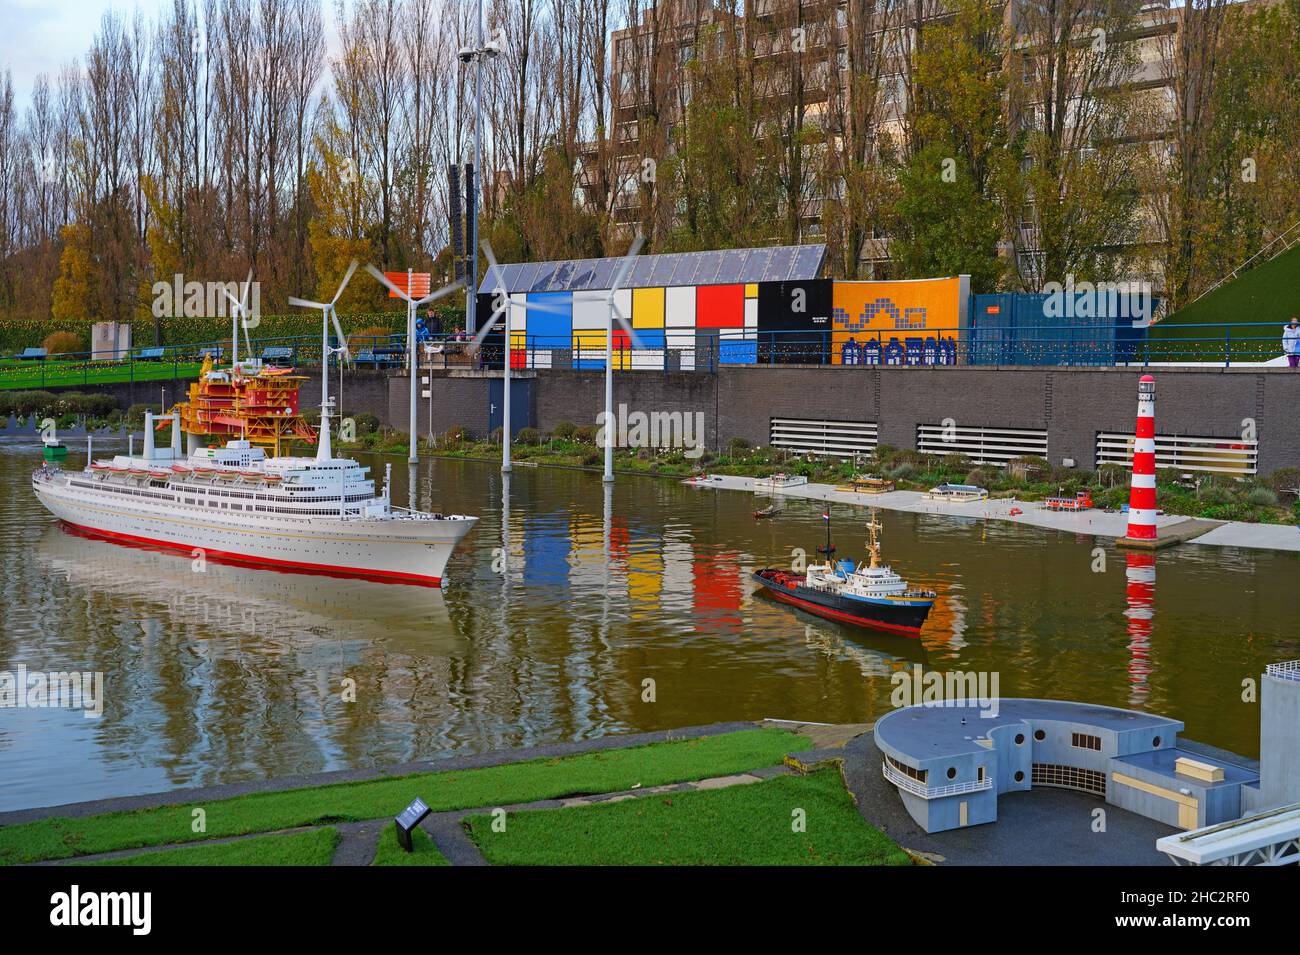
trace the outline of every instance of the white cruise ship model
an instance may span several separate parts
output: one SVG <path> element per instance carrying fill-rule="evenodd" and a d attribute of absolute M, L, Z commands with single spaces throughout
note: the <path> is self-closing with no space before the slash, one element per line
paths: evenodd
<path fill-rule="evenodd" d="M 93 460 L 83 471 L 66 471 L 47 462 L 32 474 L 33 489 L 40 502 L 59 519 L 79 531 L 125 543 L 177 550 L 192 556 L 291 571 L 325 573 L 436 586 L 446 582 L 445 566 L 456 544 L 471 531 L 478 518 L 407 510 L 391 504 L 389 481 L 381 493 L 358 461 L 332 454 L 329 428 L 328 363 L 323 370 L 323 410 L 315 457 L 272 456 L 246 439 L 228 440 L 222 447 L 199 447 L 195 434 L 189 434 L 189 454 L 182 454 L 181 410 L 165 415 L 146 414 L 143 454 L 117 455 L 110 460 Z M 171 447 L 156 447 L 155 423 L 171 420 Z M 251 363 L 236 363 L 231 375 L 247 373 Z"/>

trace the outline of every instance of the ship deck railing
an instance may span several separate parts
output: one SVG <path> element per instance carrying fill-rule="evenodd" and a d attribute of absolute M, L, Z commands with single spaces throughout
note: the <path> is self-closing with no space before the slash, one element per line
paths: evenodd
<path fill-rule="evenodd" d="M 896 770 L 886 762 L 882 762 L 883 777 L 889 782 L 910 793 L 924 799 L 932 799 L 982 791 L 992 788 L 993 782 L 990 776 L 983 779 L 935 787 L 930 787 Z"/>

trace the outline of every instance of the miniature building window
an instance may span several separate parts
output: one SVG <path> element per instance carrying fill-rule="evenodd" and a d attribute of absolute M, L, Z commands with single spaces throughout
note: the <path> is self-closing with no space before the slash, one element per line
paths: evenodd
<path fill-rule="evenodd" d="M 1018 733 L 1015 737 L 1015 744 L 1018 746 L 1024 744 L 1025 740 L 1024 734 Z"/>
<path fill-rule="evenodd" d="M 1088 734 L 1072 733 L 1072 745 L 1076 748 L 1082 748 L 1099 751 L 1101 750 L 1101 742 L 1100 737 Z"/>
<path fill-rule="evenodd" d="M 1051 764 L 1032 764 L 1032 784 L 1037 785 L 1073 789 L 1096 794 L 1104 797 L 1106 793 L 1106 775 L 1101 772 L 1074 767 Z"/>
<path fill-rule="evenodd" d="M 977 780 L 982 782 L 985 777 L 985 767 L 981 765 L 978 768 Z"/>
<path fill-rule="evenodd" d="M 1153 748 L 1159 748 L 1161 744 L 1161 736 L 1155 736 L 1153 740 Z"/>
<path fill-rule="evenodd" d="M 1018 783 L 1023 782 L 1024 776 L 1024 772 L 1018 770 L 1014 775 L 1014 780 Z"/>
<path fill-rule="evenodd" d="M 925 785 L 927 779 L 928 771 L 916 769 L 902 763 L 890 756 L 886 756 L 886 759 L 892 767 L 905 775 Z"/>
<path fill-rule="evenodd" d="M 1034 736 L 1035 740 L 1040 741 L 1044 740 L 1046 736 L 1045 731 L 1041 729 L 1039 729 L 1034 732 Z"/>
<path fill-rule="evenodd" d="M 950 767 L 947 771 L 947 779 L 953 779 L 956 777 L 957 771 L 955 767 Z"/>

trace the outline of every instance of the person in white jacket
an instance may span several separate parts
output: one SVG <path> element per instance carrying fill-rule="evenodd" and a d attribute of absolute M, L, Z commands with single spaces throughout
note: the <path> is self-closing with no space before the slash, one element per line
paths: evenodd
<path fill-rule="evenodd" d="M 1294 368 L 1300 365 L 1300 319 L 1293 315 L 1284 330 L 1282 339 L 1283 351 L 1287 358 L 1289 367 Z"/>

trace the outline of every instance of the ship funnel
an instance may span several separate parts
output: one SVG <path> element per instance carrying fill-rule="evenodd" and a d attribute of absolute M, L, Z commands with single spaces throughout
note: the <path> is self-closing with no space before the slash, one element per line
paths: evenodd
<path fill-rule="evenodd" d="M 154 414 L 149 411 L 145 411 L 144 440 L 144 445 L 143 456 L 145 461 L 150 461 L 154 460 L 156 452 L 154 422 Z"/>
<path fill-rule="evenodd" d="M 322 410 L 316 459 L 319 463 L 332 459 L 331 436 L 330 438 L 328 403 Z"/>
<path fill-rule="evenodd" d="M 174 410 L 172 414 L 171 447 L 173 459 L 179 460 L 181 456 L 182 441 L 181 434 L 181 416 L 179 410 Z"/>

